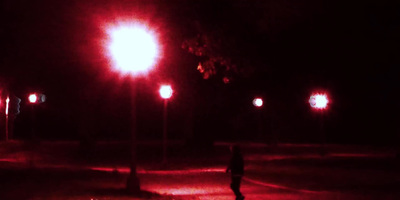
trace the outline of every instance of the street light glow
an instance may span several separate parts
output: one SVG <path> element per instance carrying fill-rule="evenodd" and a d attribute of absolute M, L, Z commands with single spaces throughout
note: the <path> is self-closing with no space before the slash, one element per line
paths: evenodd
<path fill-rule="evenodd" d="M 9 104 L 10 100 L 8 96 L 6 100 L 5 99 L 6 105 L 5 114 L 8 115 L 9 111 Z"/>
<path fill-rule="evenodd" d="M 263 101 L 262 98 L 254 98 L 253 101 L 253 105 L 257 107 L 261 107 L 263 105 Z"/>
<path fill-rule="evenodd" d="M 114 68 L 119 71 L 125 74 L 130 74 L 137 75 L 135 74 L 145 73 L 151 69 L 154 65 L 158 56 L 159 52 L 157 42 L 155 37 L 146 27 L 137 25 L 129 24 L 131 25 L 122 25 L 115 27 L 111 28 L 108 32 L 110 39 L 108 46 L 109 53 L 113 61 Z"/>
<path fill-rule="evenodd" d="M 35 94 L 30 94 L 28 98 L 29 102 L 32 103 L 36 103 L 38 99 L 37 95 Z"/>
<path fill-rule="evenodd" d="M 131 102 L 132 100 L 132 131 L 131 148 L 132 152 L 131 157 L 130 174 L 127 183 L 127 191 L 134 193 L 140 193 L 140 185 L 139 180 L 136 174 L 136 154 L 137 150 L 136 137 L 136 110 L 135 105 L 136 85 L 134 77 L 138 75 L 144 75 L 154 67 L 160 56 L 159 47 L 154 32 L 150 31 L 146 26 L 133 22 L 128 22 L 126 23 L 121 23 L 117 25 L 109 27 L 106 30 L 108 37 L 106 44 L 107 56 L 111 59 L 111 63 L 114 70 L 124 75 L 130 75 L 132 80 L 132 85 L 131 89 L 132 95 Z"/>
<path fill-rule="evenodd" d="M 317 109 L 324 109 L 328 106 L 327 105 L 329 102 L 328 98 L 326 94 L 313 94 L 315 95 L 311 95 L 309 101 L 311 107 Z"/>
<path fill-rule="evenodd" d="M 162 85 L 160 88 L 159 92 L 161 97 L 164 99 L 169 99 L 172 95 L 173 91 L 170 85 Z"/>

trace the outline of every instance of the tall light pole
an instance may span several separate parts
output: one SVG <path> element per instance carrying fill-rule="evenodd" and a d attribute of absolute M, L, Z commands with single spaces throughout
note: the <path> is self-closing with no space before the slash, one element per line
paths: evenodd
<path fill-rule="evenodd" d="M 31 105 L 31 136 L 34 141 L 35 137 L 35 124 L 36 120 L 35 111 L 35 107 L 38 102 L 38 95 L 35 93 L 33 93 L 28 96 L 28 100 Z"/>
<path fill-rule="evenodd" d="M 5 99 L 6 105 L 5 112 L 6 118 L 6 122 L 5 126 L 6 130 L 5 129 L 6 133 L 6 136 L 5 141 L 8 141 L 9 135 L 9 105 L 10 99 L 8 96 L 6 100 Z"/>
<path fill-rule="evenodd" d="M 262 108 L 264 103 L 262 98 L 258 97 L 255 97 L 252 102 L 254 107 L 257 109 L 257 130 L 258 128 L 257 133 L 259 138 L 261 139 L 263 135 L 263 125 L 261 108 Z"/>
<path fill-rule="evenodd" d="M 322 146 L 321 147 L 321 155 L 325 155 L 326 153 L 325 145 L 326 141 L 326 137 L 324 129 L 323 112 L 324 111 L 327 109 L 329 101 L 327 94 L 323 93 L 315 93 L 311 95 L 309 101 L 311 108 L 318 112 L 319 112 L 320 118 L 319 117 L 320 125 L 320 137 L 321 137 L 320 141 Z"/>
<path fill-rule="evenodd" d="M 170 85 L 162 85 L 160 88 L 159 92 L 161 97 L 162 98 L 164 99 L 163 118 L 163 152 L 162 161 L 163 165 L 166 165 L 167 161 L 167 108 L 168 100 L 172 95 L 173 91 Z"/>
<path fill-rule="evenodd" d="M 123 75 L 129 76 L 131 84 L 131 104 L 132 118 L 131 123 L 132 127 L 131 136 L 131 151 L 130 174 L 127 181 L 127 189 L 129 193 L 136 194 L 140 193 L 140 183 L 136 173 L 137 158 L 136 151 L 137 153 L 136 112 L 136 92 L 137 82 L 134 77 L 146 75 L 154 66 L 159 56 L 159 48 L 155 37 L 151 30 L 149 30 L 146 26 L 133 22 L 131 23 L 127 23 L 121 24 L 121 23 L 106 30 L 109 38 L 107 44 L 108 52 L 108 56 L 112 61 L 112 68 Z"/>
<path fill-rule="evenodd" d="M 28 97 L 28 101 L 31 106 L 31 142 L 34 144 L 30 147 L 33 149 L 30 149 L 31 152 L 29 164 L 30 164 L 30 167 L 34 167 L 35 165 L 36 155 L 35 151 L 37 139 L 35 130 L 36 122 L 36 115 L 35 110 L 39 103 L 43 103 L 45 99 L 43 94 L 34 93 L 30 93 Z"/>

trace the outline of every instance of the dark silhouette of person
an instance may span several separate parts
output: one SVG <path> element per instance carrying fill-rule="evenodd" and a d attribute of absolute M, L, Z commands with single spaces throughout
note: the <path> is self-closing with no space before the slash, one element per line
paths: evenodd
<path fill-rule="evenodd" d="M 230 160 L 229 164 L 226 170 L 226 173 L 231 173 L 231 182 L 230 186 L 236 197 L 236 200 L 242 200 L 245 198 L 244 197 L 240 191 L 241 180 L 244 174 L 244 162 L 243 157 L 241 153 L 240 148 L 238 145 L 234 145 L 230 147 L 231 153 L 232 151 L 232 156 Z"/>

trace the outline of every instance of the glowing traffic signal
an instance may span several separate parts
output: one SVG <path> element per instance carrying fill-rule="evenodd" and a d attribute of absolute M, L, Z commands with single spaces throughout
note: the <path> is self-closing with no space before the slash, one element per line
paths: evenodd
<path fill-rule="evenodd" d="M 162 85 L 160 88 L 159 92 L 161 97 L 164 99 L 169 99 L 172 95 L 173 91 L 170 85 Z"/>
<path fill-rule="evenodd" d="M 315 109 L 326 109 L 329 102 L 329 100 L 326 94 L 314 94 L 310 96 L 309 102 L 311 107 Z"/>
<path fill-rule="evenodd" d="M 256 107 L 262 107 L 263 106 L 263 102 L 262 98 L 254 98 L 252 103 L 254 103 L 252 104 Z"/>

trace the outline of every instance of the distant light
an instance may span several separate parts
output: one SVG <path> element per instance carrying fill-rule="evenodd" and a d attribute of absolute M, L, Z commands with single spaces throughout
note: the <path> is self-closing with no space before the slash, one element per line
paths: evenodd
<path fill-rule="evenodd" d="M 154 66 L 159 53 L 158 46 L 156 39 L 152 33 L 144 26 L 133 24 L 128 24 L 111 28 L 108 32 L 110 39 L 108 46 L 109 52 L 113 61 L 114 68 L 123 73 L 129 73 L 135 75 L 140 73 L 144 73 L 150 70 Z"/>
<path fill-rule="evenodd" d="M 38 95 L 40 96 L 39 101 L 41 103 L 45 102 L 46 100 L 46 96 L 43 94 Z"/>
<path fill-rule="evenodd" d="M 224 77 L 223 80 L 224 83 L 226 84 L 230 83 L 230 79 L 228 77 Z"/>
<path fill-rule="evenodd" d="M 329 102 L 328 98 L 326 94 L 313 94 L 315 95 L 311 95 L 309 101 L 311 107 L 317 109 L 324 109 L 328 106 L 327 105 Z"/>
<path fill-rule="evenodd" d="M 162 86 L 161 87 L 159 91 L 160 95 L 163 99 L 169 99 L 172 95 L 173 91 L 170 85 L 164 85 Z"/>
<path fill-rule="evenodd" d="M 6 105 L 5 114 L 8 115 L 9 111 L 9 104 L 10 100 L 8 96 L 6 100 L 5 99 Z"/>
<path fill-rule="evenodd" d="M 30 94 L 28 98 L 30 103 L 37 103 L 38 98 L 36 94 Z"/>
<path fill-rule="evenodd" d="M 253 105 L 257 107 L 259 107 L 263 106 L 263 102 L 262 98 L 254 98 L 253 101 Z"/>

